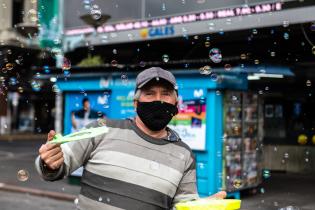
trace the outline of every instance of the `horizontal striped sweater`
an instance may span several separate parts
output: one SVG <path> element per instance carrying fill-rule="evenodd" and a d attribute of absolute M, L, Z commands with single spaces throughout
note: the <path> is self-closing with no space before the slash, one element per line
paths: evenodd
<path fill-rule="evenodd" d="M 59 180 L 69 175 L 75 170 L 82 166 L 84 167 L 83 175 L 81 179 L 81 188 L 77 208 L 87 210 L 116 210 L 121 209 L 140 210 L 153 210 L 172 209 L 177 202 L 198 199 L 196 183 L 196 169 L 195 160 L 192 151 L 185 143 L 181 141 L 177 133 L 167 127 L 168 136 L 162 139 L 154 138 L 146 134 L 138 128 L 133 120 L 129 119 L 124 120 L 106 120 L 106 125 L 104 120 L 95 121 L 87 126 L 87 128 L 105 126 L 110 130 L 106 133 L 89 139 L 71 142 L 61 145 L 64 156 L 64 163 L 59 170 L 52 171 L 45 168 L 39 156 L 36 160 L 35 164 L 38 172 L 44 180 L 51 181 Z"/>

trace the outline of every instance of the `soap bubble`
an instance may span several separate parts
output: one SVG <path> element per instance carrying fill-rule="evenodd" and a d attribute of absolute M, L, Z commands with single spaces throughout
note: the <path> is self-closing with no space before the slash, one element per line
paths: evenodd
<path fill-rule="evenodd" d="M 18 56 L 16 60 L 15 61 L 18 65 L 22 65 L 23 63 L 23 57 L 22 56 Z"/>
<path fill-rule="evenodd" d="M 24 182 L 28 180 L 29 179 L 29 175 L 28 171 L 27 171 L 23 169 L 22 169 L 18 171 L 17 176 L 18 180 Z"/>
<path fill-rule="evenodd" d="M 232 68 L 233 67 L 229 64 L 225 64 L 224 67 L 224 68 L 226 71 L 230 71 Z"/>
<path fill-rule="evenodd" d="M 247 55 L 244 53 L 240 55 L 240 58 L 243 60 L 247 59 Z"/>
<path fill-rule="evenodd" d="M 166 9 L 165 3 L 163 3 L 162 6 L 162 10 L 165 11 Z"/>
<path fill-rule="evenodd" d="M 128 76 L 126 74 L 122 74 L 121 77 L 122 82 L 123 84 L 127 84 L 128 82 Z"/>
<path fill-rule="evenodd" d="M 50 71 L 49 66 L 44 66 L 43 68 L 45 73 L 47 74 L 51 72 Z"/>
<path fill-rule="evenodd" d="M 200 74 L 205 75 L 210 75 L 211 73 L 211 67 L 206 65 L 206 66 L 202 67 L 199 69 L 200 73 Z"/>
<path fill-rule="evenodd" d="M 230 97 L 232 98 L 230 99 L 234 102 L 237 102 L 238 101 L 238 97 L 234 95 Z"/>
<path fill-rule="evenodd" d="M 241 179 L 235 179 L 233 182 L 233 187 L 237 189 L 241 188 L 243 184 Z"/>
<path fill-rule="evenodd" d="M 144 61 L 140 61 L 139 66 L 141 67 L 145 67 L 145 62 Z"/>
<path fill-rule="evenodd" d="M 18 87 L 18 89 L 17 89 L 19 93 L 23 93 L 24 91 L 23 87 Z"/>
<path fill-rule="evenodd" d="M 70 77 L 71 73 L 70 70 L 64 70 L 63 73 L 66 78 L 69 77 Z"/>
<path fill-rule="evenodd" d="M 217 48 L 212 48 L 209 52 L 209 58 L 210 58 L 212 62 L 216 63 L 220 63 L 222 60 L 222 56 L 221 51 Z"/>
<path fill-rule="evenodd" d="M 7 63 L 5 66 L 5 68 L 8 70 L 6 71 L 11 71 L 13 69 L 14 65 L 11 63 Z"/>
<path fill-rule="evenodd" d="M 1 72 L 2 70 L 2 73 L 7 73 L 7 69 L 6 68 L 2 68 Z"/>
<path fill-rule="evenodd" d="M 207 41 L 204 43 L 206 48 L 210 47 L 210 43 L 211 42 Z"/>
<path fill-rule="evenodd" d="M 160 166 L 161 165 L 157 162 L 153 161 L 151 161 L 150 166 L 150 168 L 154 170 L 158 170 Z"/>
<path fill-rule="evenodd" d="M 261 194 L 264 194 L 265 193 L 265 189 L 263 188 L 260 189 Z"/>
<path fill-rule="evenodd" d="M 9 85 L 12 85 L 13 86 L 17 84 L 17 79 L 15 77 L 11 77 L 9 80 Z"/>
<path fill-rule="evenodd" d="M 33 76 L 36 78 L 40 78 L 41 76 L 42 75 L 38 72 Z"/>
<path fill-rule="evenodd" d="M 55 93 L 59 93 L 60 91 L 59 87 L 55 84 L 55 85 L 52 86 L 52 91 Z"/>
<path fill-rule="evenodd" d="M 118 63 L 116 60 L 112 60 L 111 62 L 111 66 L 114 67 L 115 67 L 119 64 Z"/>
<path fill-rule="evenodd" d="M 62 66 L 62 70 L 69 70 L 71 68 L 71 64 L 70 60 L 65 57 L 64 56 Z"/>
<path fill-rule="evenodd" d="M 33 22 L 37 22 L 38 19 L 37 12 L 35 9 L 30 9 L 27 14 L 28 19 Z"/>
<path fill-rule="evenodd" d="M 263 176 L 266 180 L 267 179 L 271 177 L 271 174 L 269 170 L 263 170 Z"/>
<path fill-rule="evenodd" d="M 285 32 L 283 35 L 284 39 L 287 40 L 289 39 L 289 33 Z"/>
<path fill-rule="evenodd" d="M 77 207 L 79 203 L 79 199 L 77 198 L 75 198 L 74 203 Z"/>
<path fill-rule="evenodd" d="M 162 57 L 163 62 L 167 63 L 169 60 L 169 56 L 166 54 L 165 53 Z"/>
<path fill-rule="evenodd" d="M 37 92 L 41 90 L 41 83 L 39 81 L 33 80 L 31 82 L 32 89 Z"/>
<path fill-rule="evenodd" d="M 289 25 L 289 21 L 285 20 L 284 22 L 283 20 L 283 27 L 288 27 Z"/>
<path fill-rule="evenodd" d="M 102 16 L 100 7 L 97 5 L 93 5 L 91 9 L 90 13 L 93 19 L 96 20 L 100 19 L 101 17 Z"/>
<path fill-rule="evenodd" d="M 216 73 L 211 73 L 210 76 L 211 80 L 214 81 L 218 81 L 219 77 Z"/>

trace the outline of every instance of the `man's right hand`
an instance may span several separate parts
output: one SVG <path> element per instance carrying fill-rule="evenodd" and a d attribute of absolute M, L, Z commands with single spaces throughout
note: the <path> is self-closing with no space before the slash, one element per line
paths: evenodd
<path fill-rule="evenodd" d="M 54 132 L 56 131 L 51 130 L 48 134 L 47 140 L 47 143 L 42 145 L 39 150 L 39 154 L 41 159 L 41 161 L 42 159 L 49 169 L 56 170 L 60 168 L 64 161 L 63 153 L 61 149 L 60 144 L 52 144 L 48 143 L 48 141 L 51 141 L 56 133 Z"/>

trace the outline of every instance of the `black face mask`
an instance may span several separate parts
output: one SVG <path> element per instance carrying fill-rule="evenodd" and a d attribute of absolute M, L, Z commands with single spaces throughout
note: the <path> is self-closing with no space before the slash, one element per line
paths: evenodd
<path fill-rule="evenodd" d="M 143 102 L 139 102 L 138 100 L 137 113 L 138 115 L 142 121 L 150 130 L 155 131 L 159 131 L 166 127 L 169 122 L 171 121 L 172 117 L 176 115 L 178 112 L 177 106 L 172 104 L 161 101 Z"/>

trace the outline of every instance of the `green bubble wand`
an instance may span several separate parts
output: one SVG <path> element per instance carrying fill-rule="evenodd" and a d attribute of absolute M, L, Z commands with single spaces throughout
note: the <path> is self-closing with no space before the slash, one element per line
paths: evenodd
<path fill-rule="evenodd" d="M 61 144 L 70 142 L 75 141 L 83 140 L 84 139 L 88 139 L 108 133 L 109 130 L 108 127 L 104 126 L 100 127 L 94 128 L 83 129 L 77 132 L 76 132 L 63 136 L 60 134 L 56 134 L 53 138 L 53 140 L 48 142 L 48 143 L 55 144 Z"/>

